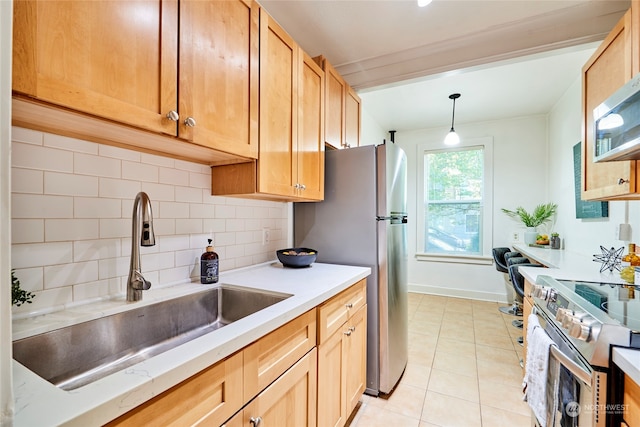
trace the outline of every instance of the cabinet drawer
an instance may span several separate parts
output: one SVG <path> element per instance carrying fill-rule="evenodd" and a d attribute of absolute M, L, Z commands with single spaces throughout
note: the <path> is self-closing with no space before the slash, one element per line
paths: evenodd
<path fill-rule="evenodd" d="M 244 402 L 250 400 L 282 374 L 316 345 L 316 310 L 312 309 L 250 345 L 244 351 Z"/>
<path fill-rule="evenodd" d="M 322 343 L 336 331 L 360 308 L 366 304 L 366 278 L 362 280 L 329 300 L 323 304 L 318 309 L 318 329 L 319 343 Z"/>
<path fill-rule="evenodd" d="M 106 426 L 136 426 L 151 425 L 174 426 L 219 425 L 236 412 L 243 404 L 242 395 L 243 355 L 241 351 L 234 355 L 200 372 L 133 410 L 111 422 Z"/>

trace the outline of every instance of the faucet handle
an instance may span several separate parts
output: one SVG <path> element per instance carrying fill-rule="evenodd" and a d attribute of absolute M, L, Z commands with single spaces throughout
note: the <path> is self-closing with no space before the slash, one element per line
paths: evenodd
<path fill-rule="evenodd" d="M 151 285 L 151 282 L 146 280 L 143 276 L 140 271 L 136 270 L 134 271 L 135 279 L 131 282 L 131 286 L 136 290 L 146 290 L 150 289 Z"/>

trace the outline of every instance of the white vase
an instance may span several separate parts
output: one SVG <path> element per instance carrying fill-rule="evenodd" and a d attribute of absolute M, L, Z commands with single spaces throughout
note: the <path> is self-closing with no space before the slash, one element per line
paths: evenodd
<path fill-rule="evenodd" d="M 526 227 L 526 231 L 524 233 L 524 240 L 525 244 L 529 245 L 530 244 L 535 244 L 537 235 L 537 232 L 536 227 Z"/>

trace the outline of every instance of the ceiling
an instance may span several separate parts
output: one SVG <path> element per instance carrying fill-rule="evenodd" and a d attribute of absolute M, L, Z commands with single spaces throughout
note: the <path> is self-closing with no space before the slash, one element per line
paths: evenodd
<path fill-rule="evenodd" d="M 436 0 L 420 9 L 414 0 L 260 0 L 261 4 L 310 56 L 324 55 L 360 95 L 366 112 L 384 129 L 402 130 L 451 125 L 451 104 L 448 95 L 457 91 L 463 95 L 456 102 L 456 123 L 483 121 L 515 116 L 547 113 L 579 76 L 581 67 L 631 4 L 629 0 L 589 0 L 571 1 L 549 0 Z"/>

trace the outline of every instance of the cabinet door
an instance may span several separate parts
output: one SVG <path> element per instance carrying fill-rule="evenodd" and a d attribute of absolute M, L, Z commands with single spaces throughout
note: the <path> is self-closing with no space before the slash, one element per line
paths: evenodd
<path fill-rule="evenodd" d="M 354 314 L 346 324 L 345 365 L 345 381 L 346 405 L 346 413 L 348 417 L 356 406 L 365 390 L 366 380 L 366 371 L 367 357 L 366 359 L 367 328 L 366 315 L 367 305 L 364 305 Z"/>
<path fill-rule="evenodd" d="M 313 59 L 301 50 L 300 54 L 301 58 L 299 77 L 299 101 L 297 151 L 296 156 L 298 164 L 298 172 L 299 196 L 307 200 L 322 200 L 324 196 L 324 83 L 324 73 L 321 67 L 316 64 Z"/>
<path fill-rule="evenodd" d="M 252 0 L 214 0 L 210 1 L 192 0 L 180 0 L 180 27 L 179 136 L 195 143 L 227 152 L 257 159 L 258 149 L 258 67 L 259 5 Z M 188 118 L 194 119 L 195 125 L 186 124 Z"/>
<path fill-rule="evenodd" d="M 257 425 L 250 420 L 260 420 L 260 427 L 299 427 L 303 426 L 312 427 L 316 426 L 317 367 L 317 350 L 314 348 L 262 392 L 244 408 L 242 415 L 245 426 Z"/>
<path fill-rule="evenodd" d="M 296 196 L 295 185 L 297 178 L 297 163 L 294 159 L 294 145 L 297 132 L 297 98 L 298 86 L 297 69 L 299 50 L 293 39 L 261 8 L 260 21 L 260 121 L 258 179 L 258 191 L 261 193 L 284 196 Z"/>
<path fill-rule="evenodd" d="M 346 383 L 344 380 L 346 373 L 346 354 L 345 347 L 347 343 L 346 337 L 343 333 L 347 330 L 338 330 L 323 343 L 318 348 L 318 427 L 339 427 L 345 424 L 347 417 L 347 410 L 346 406 L 347 400 L 345 387 Z"/>
<path fill-rule="evenodd" d="M 166 118 L 168 111 L 177 109 L 177 0 L 133 1 L 14 1 L 13 88 L 15 94 L 21 94 L 78 111 L 161 133 L 176 135 L 176 123 Z"/>
<path fill-rule="evenodd" d="M 345 145 L 348 147 L 358 147 L 360 142 L 361 106 L 361 100 L 354 90 L 349 86 L 347 85 L 345 95 Z"/>
<path fill-rule="evenodd" d="M 620 21 L 600 46 L 583 68 L 583 132 L 582 157 L 582 199 L 587 200 L 623 197 L 636 192 L 636 161 L 622 161 L 598 163 L 593 163 L 594 151 L 594 129 L 593 109 L 604 101 L 632 77 L 632 49 L 630 23 L 631 17 L 629 11 Z"/>
<path fill-rule="evenodd" d="M 344 141 L 345 137 L 344 133 L 345 105 L 345 88 L 346 84 L 340 75 L 331 65 L 328 61 L 324 60 L 325 80 L 325 142 L 335 148 L 339 149 L 344 147 Z"/>

